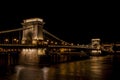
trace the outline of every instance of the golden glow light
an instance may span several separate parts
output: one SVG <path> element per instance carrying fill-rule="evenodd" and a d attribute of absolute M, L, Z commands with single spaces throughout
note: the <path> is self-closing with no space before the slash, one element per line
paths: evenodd
<path fill-rule="evenodd" d="M 26 22 L 31 22 L 38 21 L 43 22 L 43 19 L 37 18 L 30 18 L 32 19 L 27 19 L 23 21 Z"/>
<path fill-rule="evenodd" d="M 33 40 L 32 42 L 33 44 L 37 44 L 37 41 Z"/>

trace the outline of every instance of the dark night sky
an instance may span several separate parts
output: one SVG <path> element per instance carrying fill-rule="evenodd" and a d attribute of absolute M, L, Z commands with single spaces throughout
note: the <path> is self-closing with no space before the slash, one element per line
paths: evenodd
<path fill-rule="evenodd" d="M 27 4 L 29 3 L 20 4 L 22 3 L 16 4 L 10 4 L 6 6 L 0 6 L 1 7 L 0 10 L 0 31 L 4 30 L 17 28 L 22 27 L 21 23 L 23 19 L 25 19 L 35 17 L 43 18 L 46 24 L 44 25 L 44 29 L 45 29 L 53 34 L 66 41 L 76 43 L 90 43 L 90 40 L 93 38 L 101 38 L 102 40 L 102 42 L 120 42 L 120 30 L 119 28 L 120 24 L 119 19 L 120 19 L 119 15 L 120 15 L 116 5 L 108 4 L 110 3 L 104 4 L 98 3 L 98 2 L 94 4 L 95 3 L 83 2 L 85 3 L 79 2 L 69 2 L 65 1 L 67 2 L 48 2 L 40 3 L 34 2 Z"/>

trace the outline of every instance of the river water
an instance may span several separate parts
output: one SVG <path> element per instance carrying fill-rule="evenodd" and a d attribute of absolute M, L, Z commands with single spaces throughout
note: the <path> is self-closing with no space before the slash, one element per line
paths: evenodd
<path fill-rule="evenodd" d="M 120 80 L 120 55 L 109 55 L 105 56 L 92 56 L 88 59 L 82 60 L 71 62 L 57 64 L 44 66 L 27 66 L 19 65 L 15 66 L 14 71 L 15 69 L 14 73 L 8 76 L 0 77 L 0 80 Z"/>

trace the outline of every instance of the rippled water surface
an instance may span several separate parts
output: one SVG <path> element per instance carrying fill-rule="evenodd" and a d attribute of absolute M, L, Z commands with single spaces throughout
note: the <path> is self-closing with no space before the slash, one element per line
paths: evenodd
<path fill-rule="evenodd" d="M 15 70 L 14 74 L 12 74 L 9 76 L 1 77 L 1 80 L 119 80 L 120 78 L 120 55 L 115 56 L 111 55 L 106 55 L 108 56 L 94 56 L 90 57 L 90 59 L 83 60 L 71 62 L 58 64 L 54 65 L 44 66 L 27 66 L 19 65 L 15 66 Z"/>

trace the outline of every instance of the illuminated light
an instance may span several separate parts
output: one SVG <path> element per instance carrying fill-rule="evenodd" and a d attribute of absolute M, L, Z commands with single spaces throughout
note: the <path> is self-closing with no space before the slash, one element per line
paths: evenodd
<path fill-rule="evenodd" d="M 47 80 L 48 79 L 48 75 L 49 69 L 48 67 L 44 67 L 42 70 L 43 72 L 43 76 L 44 80 Z"/>
<path fill-rule="evenodd" d="M 38 50 L 38 55 L 42 55 L 43 54 L 41 49 Z"/>
<path fill-rule="evenodd" d="M 42 36 L 41 38 L 36 39 L 38 40 L 43 40 Z"/>
<path fill-rule="evenodd" d="M 101 53 L 101 50 L 92 50 L 92 53 Z"/>
<path fill-rule="evenodd" d="M 57 42 L 54 43 L 57 44 Z"/>
<path fill-rule="evenodd" d="M 33 36 L 35 37 L 33 38 L 34 40 L 38 40 L 37 36 Z"/>
<path fill-rule="evenodd" d="M 37 40 L 43 40 L 43 37 L 38 37 Z"/>
<path fill-rule="evenodd" d="M 94 39 L 91 40 L 93 41 L 100 41 L 100 39 L 98 38 Z"/>
<path fill-rule="evenodd" d="M 6 42 L 10 41 L 8 40 L 10 39 L 5 39 Z"/>
<path fill-rule="evenodd" d="M 15 38 L 12 40 L 16 41 L 18 39 Z"/>
<path fill-rule="evenodd" d="M 26 22 L 32 22 L 36 21 L 43 22 L 43 19 L 37 18 L 30 18 L 32 19 L 28 19 L 24 20 L 24 24 Z"/>
<path fill-rule="evenodd" d="M 25 49 L 22 50 L 25 51 Z"/>
<path fill-rule="evenodd" d="M 25 52 L 29 51 L 27 50 L 29 49 L 25 49 Z"/>
<path fill-rule="evenodd" d="M 72 51 L 72 49 L 68 49 L 68 51 Z"/>
<path fill-rule="evenodd" d="M 33 39 L 32 44 L 37 44 L 37 42 L 38 41 L 34 40 Z"/>
<path fill-rule="evenodd" d="M 16 68 L 15 66 L 16 73 L 17 71 L 16 76 L 17 80 L 19 79 L 20 71 L 26 67 L 21 66 L 17 66 Z"/>
<path fill-rule="evenodd" d="M 30 52 L 33 52 L 33 49 L 29 49 Z"/>
<path fill-rule="evenodd" d="M 38 55 L 44 55 L 45 53 L 45 49 L 38 49 Z"/>
<path fill-rule="evenodd" d="M 25 42 L 26 41 L 22 40 L 22 44 L 25 44 Z"/>
<path fill-rule="evenodd" d="M 44 44 L 48 44 L 48 42 L 44 42 Z"/>
<path fill-rule="evenodd" d="M 46 41 L 49 42 L 49 40 Z"/>
<path fill-rule="evenodd" d="M 53 43 L 53 41 L 50 42 Z"/>
<path fill-rule="evenodd" d="M 65 52 L 66 49 L 65 48 L 61 48 L 60 51 L 61 52 Z"/>
<path fill-rule="evenodd" d="M 13 51 L 13 49 L 10 50 Z"/>
<path fill-rule="evenodd" d="M 72 42 L 71 45 L 74 45 Z"/>

